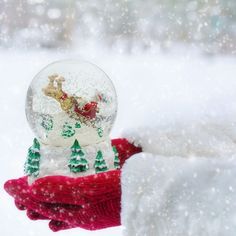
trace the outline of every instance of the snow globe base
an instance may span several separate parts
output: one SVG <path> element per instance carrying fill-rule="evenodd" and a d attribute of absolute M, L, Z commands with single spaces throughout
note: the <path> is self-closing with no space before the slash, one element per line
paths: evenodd
<path fill-rule="evenodd" d="M 80 146 L 79 142 L 76 139 L 74 143 L 71 147 L 54 147 L 47 145 L 42 145 L 39 151 L 40 155 L 40 162 L 37 171 L 37 175 L 25 172 L 28 174 L 28 181 L 30 185 L 36 180 L 43 177 L 48 176 L 54 176 L 62 175 L 60 176 L 78 177 L 90 175 L 98 173 L 98 169 L 104 164 L 106 168 L 100 171 L 101 172 L 117 169 L 116 158 L 116 154 L 114 151 L 114 147 L 112 147 L 110 139 L 105 140 L 105 141 L 95 144 L 83 146 Z M 99 152 L 100 160 L 96 161 Z M 29 161 L 29 157 L 28 157 L 25 166 Z M 97 166 L 94 166 L 96 162 Z M 31 147 L 29 150 L 33 148 Z"/>

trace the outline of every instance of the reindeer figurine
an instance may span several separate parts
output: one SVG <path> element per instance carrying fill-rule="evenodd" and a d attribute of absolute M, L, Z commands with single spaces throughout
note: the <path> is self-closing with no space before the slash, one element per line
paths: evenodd
<path fill-rule="evenodd" d="M 97 112 L 99 111 L 98 108 L 98 102 L 94 101 L 88 103 L 81 97 L 69 96 L 67 93 L 63 91 L 62 87 L 62 83 L 65 82 L 65 78 L 56 74 L 52 75 L 48 76 L 49 81 L 48 85 L 44 88 L 43 87 L 43 92 L 46 96 L 51 97 L 60 103 L 62 110 L 69 114 L 69 116 L 81 121 L 81 122 L 86 124 L 87 125 L 92 125 L 92 121 L 94 121 L 96 117 Z M 56 82 L 56 87 L 55 85 Z"/>

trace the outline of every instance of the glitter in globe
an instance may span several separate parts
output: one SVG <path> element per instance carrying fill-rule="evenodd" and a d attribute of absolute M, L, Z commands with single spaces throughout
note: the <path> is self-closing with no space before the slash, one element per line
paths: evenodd
<path fill-rule="evenodd" d="M 28 90 L 26 102 L 26 115 L 29 123 L 33 131 L 43 144 L 52 146 L 65 147 L 70 146 L 76 138 L 81 145 L 88 145 L 98 143 L 107 139 L 115 119 L 117 110 L 117 99 L 114 87 L 108 76 L 99 68 L 91 63 L 71 60 L 66 60 L 53 63 L 47 66 L 35 76 L 30 85 Z"/>

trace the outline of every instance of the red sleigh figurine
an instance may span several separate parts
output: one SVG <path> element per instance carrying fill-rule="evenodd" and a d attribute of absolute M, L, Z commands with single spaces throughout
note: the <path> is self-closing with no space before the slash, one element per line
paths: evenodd
<path fill-rule="evenodd" d="M 62 109 L 66 112 L 72 117 L 76 119 L 79 119 L 81 122 L 86 123 L 90 122 L 97 117 L 96 116 L 96 115 L 99 111 L 98 105 L 98 101 L 100 101 L 100 96 L 97 96 L 97 101 L 86 102 L 82 97 L 69 96 L 66 92 L 64 92 L 62 88 L 62 82 L 66 81 L 65 80 L 62 76 L 59 76 L 55 74 L 50 76 L 49 77 L 49 83 L 46 88 L 42 89 L 45 95 L 53 98 L 59 102 Z M 57 84 L 57 87 L 54 86 L 54 80 Z"/>

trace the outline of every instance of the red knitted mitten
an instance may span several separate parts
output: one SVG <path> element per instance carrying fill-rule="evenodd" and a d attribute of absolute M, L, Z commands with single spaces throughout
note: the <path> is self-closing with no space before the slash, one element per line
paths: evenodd
<path fill-rule="evenodd" d="M 27 211 L 27 215 L 31 220 L 46 219 L 50 220 L 49 227 L 54 231 L 76 227 L 80 227 L 85 229 L 92 230 L 100 229 L 120 225 L 120 200 L 121 196 L 120 179 L 120 170 L 114 170 L 84 177 L 73 178 L 64 176 L 50 176 L 38 179 L 32 185 L 28 185 L 27 177 L 7 181 L 4 186 L 5 190 L 15 199 L 15 203 L 18 209 Z M 141 148 L 134 146 L 124 139 L 116 139 L 112 141 L 112 145 L 116 146 L 119 155 L 121 166 L 123 165 L 126 159 L 136 153 L 141 152 Z"/>

